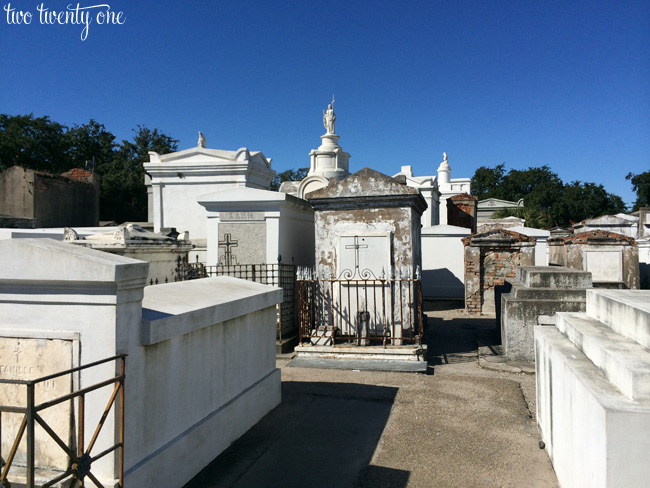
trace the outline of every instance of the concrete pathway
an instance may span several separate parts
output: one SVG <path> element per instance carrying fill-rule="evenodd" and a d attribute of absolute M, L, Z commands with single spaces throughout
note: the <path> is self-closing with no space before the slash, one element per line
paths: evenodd
<path fill-rule="evenodd" d="M 287 367 L 288 359 L 277 359 L 283 378 L 283 402 L 197 476 L 186 488 L 328 487 L 385 488 L 446 487 L 510 487 L 555 488 L 557 481 L 545 451 L 539 448 L 539 436 L 534 421 L 534 375 L 521 373 L 521 368 L 499 363 L 499 370 L 480 368 L 478 358 L 478 344 L 489 347 L 490 337 L 494 338 L 494 318 L 471 319 L 458 310 L 440 310 L 442 304 L 429 304 L 427 335 L 429 347 L 429 374 L 319 369 Z"/>

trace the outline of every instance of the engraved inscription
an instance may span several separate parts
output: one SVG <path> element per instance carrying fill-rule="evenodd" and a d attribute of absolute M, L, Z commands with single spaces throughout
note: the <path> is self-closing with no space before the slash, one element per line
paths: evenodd
<path fill-rule="evenodd" d="M 220 212 L 220 221 L 264 221 L 264 212 Z"/>
<path fill-rule="evenodd" d="M 34 380 L 47 375 L 69 369 L 73 366 L 72 357 L 72 341 L 68 340 L 0 337 L 0 380 Z M 41 427 L 36 427 L 35 457 L 38 467 L 45 468 L 66 469 L 68 461 L 66 455 Z M 71 421 L 71 402 L 64 402 L 58 405 L 42 410 L 39 414 L 64 442 L 71 446 Z M 41 382 L 35 385 L 35 400 L 37 404 L 52 400 L 71 392 L 72 380 L 69 375 Z M 5 413 L 2 417 L 2 453 L 8 452 L 16 438 L 23 414 Z M 22 407 L 26 405 L 26 386 L 0 382 L 0 404 Z M 24 436 L 14 462 L 18 465 L 26 463 L 26 442 Z"/>

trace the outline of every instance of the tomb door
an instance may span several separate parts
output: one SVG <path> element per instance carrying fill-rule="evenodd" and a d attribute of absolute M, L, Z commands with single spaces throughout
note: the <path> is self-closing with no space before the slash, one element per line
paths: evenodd
<path fill-rule="evenodd" d="M 337 270 L 338 287 L 334 287 L 333 294 L 339 308 L 339 324 L 341 333 L 356 339 L 357 344 L 367 344 L 372 336 L 382 336 L 389 322 L 388 318 L 391 308 L 390 301 L 389 282 L 391 255 L 390 234 L 366 235 L 342 236 L 339 245 L 339 259 Z"/>

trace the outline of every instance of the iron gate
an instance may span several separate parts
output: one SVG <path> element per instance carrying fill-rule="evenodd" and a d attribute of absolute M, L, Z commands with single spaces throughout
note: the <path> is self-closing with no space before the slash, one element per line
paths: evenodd
<path fill-rule="evenodd" d="M 412 278 L 408 269 L 396 275 L 375 277 L 369 270 L 351 272 L 347 271 L 335 278 L 325 276 L 325 272 L 317 273 L 309 268 L 299 268 L 297 282 L 298 290 L 298 314 L 300 342 L 310 342 L 315 345 L 353 344 L 358 345 L 401 345 L 422 343 L 423 320 L 421 282 L 418 270 Z"/>

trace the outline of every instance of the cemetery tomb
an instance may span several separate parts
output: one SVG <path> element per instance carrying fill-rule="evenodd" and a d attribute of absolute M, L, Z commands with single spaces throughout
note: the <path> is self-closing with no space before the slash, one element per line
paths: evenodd
<path fill-rule="evenodd" d="M 311 206 L 308 202 L 285 193 L 251 188 L 240 187 L 223 190 L 200 196 L 198 200 L 207 217 L 207 259 L 203 262 L 209 266 L 219 265 L 223 266 L 273 264 L 277 263 L 279 257 L 283 263 L 308 266 L 313 264 L 314 234 L 314 215 Z"/>
<path fill-rule="evenodd" d="M 0 388 L 16 388 L 7 381 L 37 376 L 75 366 L 83 366 L 121 354 L 127 354 L 124 396 L 125 417 L 124 486 L 182 486 L 280 402 L 280 374 L 275 364 L 276 305 L 282 300 L 282 289 L 228 277 L 209 278 L 145 287 L 149 263 L 49 239 L 13 239 L 0 241 L 0 308 L 0 379 L 6 380 Z M 83 441 L 76 431 L 78 400 L 53 409 L 52 428 L 73 453 L 81 443 L 89 452 L 88 464 L 64 458 L 60 445 L 42 442 L 34 460 L 38 469 L 67 467 L 72 461 L 90 471 L 103 486 L 117 486 L 121 463 L 118 453 L 97 457 L 120 441 L 119 410 L 116 406 L 103 415 L 112 393 L 110 389 L 85 394 Z M 114 377 L 117 368 L 113 362 L 80 371 L 72 381 L 43 382 L 42 396 L 36 388 L 37 402 L 73 389 L 86 388 Z M 3 458 L 6 452 L 6 436 L 15 431 L 16 420 L 4 411 L 1 418 Z M 21 479 L 11 466 L 8 479 L 14 486 Z M 20 400 L 21 396 L 5 389 L 2 411 L 7 398 Z M 104 426 L 90 449 L 95 427 L 104 420 Z M 17 463 L 26 457 L 19 451 Z"/>
<path fill-rule="evenodd" d="M 633 238 L 620 234 L 600 230 L 596 230 L 564 237 L 557 237 L 549 239 L 549 264 L 563 266 L 590 271 L 593 277 L 594 287 L 609 288 L 625 288 L 632 289 L 639 288 L 639 246 Z"/>
<path fill-rule="evenodd" d="M 94 234 L 81 238 L 73 228 L 64 229 L 64 241 L 72 244 L 148 262 L 149 268 L 147 283 L 152 285 L 162 283 L 173 282 L 179 279 L 177 269 L 179 262 L 186 261 L 193 246 L 189 239 L 189 233 L 165 235 L 150 232 L 135 224 L 124 224 L 107 232 Z"/>
<path fill-rule="evenodd" d="M 510 360 L 534 362 L 534 327 L 539 326 L 550 326 L 555 325 L 555 312 L 584 312 L 586 304 L 586 290 L 592 287 L 591 273 L 566 267 L 536 266 L 521 266 L 516 269 L 516 277 L 507 279 L 504 284 L 495 288 L 496 295 L 497 316 L 500 326 L 503 355 Z"/>
<path fill-rule="evenodd" d="M 356 354 L 366 357 L 391 356 L 386 346 L 409 346 L 409 351 L 403 350 L 401 359 L 421 359 L 422 350 L 421 345 L 422 319 L 419 268 L 421 261 L 420 217 L 427 205 L 417 189 L 406 186 L 403 178 L 399 180 L 366 168 L 340 181 L 331 181 L 328 186 L 310 193 L 307 197 L 315 211 L 315 268 L 301 270 L 298 277 L 301 344 L 296 350 L 301 355 L 335 355 Z M 337 344 L 344 346 L 360 346 L 356 349 L 337 349 Z M 376 345 L 383 347 L 383 351 L 370 351 Z M 366 351 L 360 349 L 371 345 Z"/>
<path fill-rule="evenodd" d="M 587 289 L 585 313 L 562 312 L 557 314 L 555 327 L 535 327 L 535 355 L 537 391 L 537 422 L 546 448 L 561 486 L 581 488 L 621 488 L 646 486 L 650 477 L 650 465 L 647 461 L 650 448 L 650 332 L 650 290 L 613 290 Z"/>
<path fill-rule="evenodd" d="M 535 259 L 535 238 L 504 229 L 494 230 L 469 236 L 462 239 L 465 249 L 465 309 L 468 314 L 492 314 L 496 313 L 495 302 L 495 287 L 504 284 L 506 278 L 515 276 L 516 268 L 520 266 L 533 266 Z"/>
<path fill-rule="evenodd" d="M 205 255 L 208 237 L 205 212 L 197 200 L 201 196 L 223 189 L 239 187 L 262 189 L 268 189 L 276 173 L 271 167 L 271 158 L 267 159 L 261 151 L 249 151 L 246 147 L 233 151 L 210 149 L 205 147 L 205 139 L 200 138 L 197 147 L 162 155 L 154 152 L 150 152 L 150 161 L 143 164 L 150 178 L 145 179 L 150 186 L 153 224 L 155 232 L 174 227 L 182 231 L 189 231 L 202 262 L 205 262 Z"/>

